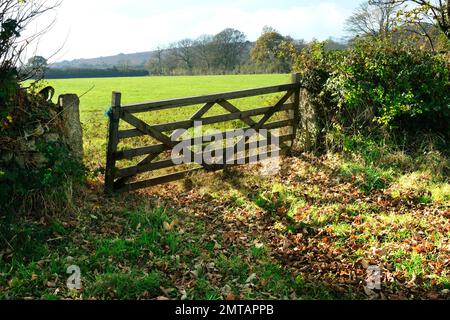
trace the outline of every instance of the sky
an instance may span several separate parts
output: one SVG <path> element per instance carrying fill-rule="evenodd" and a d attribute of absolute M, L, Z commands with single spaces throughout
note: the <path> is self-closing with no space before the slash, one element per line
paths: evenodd
<path fill-rule="evenodd" d="M 344 21 L 363 0 L 356 0 L 213 0 L 62 0 L 62 4 L 55 10 L 43 16 L 32 24 L 28 32 L 38 31 L 55 19 L 53 27 L 33 48 L 33 55 L 41 55 L 48 58 L 53 62 L 83 58 L 90 58 L 127 53 L 150 51 L 159 46 L 163 47 L 173 42 L 186 38 L 196 38 L 203 34 L 215 34 L 229 27 L 243 31 L 251 41 L 257 40 L 264 26 L 271 26 L 283 34 L 299 39 L 309 40 L 314 39 L 341 38 L 344 34 Z"/>

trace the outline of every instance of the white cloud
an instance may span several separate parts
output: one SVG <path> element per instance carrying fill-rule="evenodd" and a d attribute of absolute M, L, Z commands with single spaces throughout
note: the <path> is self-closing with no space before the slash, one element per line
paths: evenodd
<path fill-rule="evenodd" d="M 163 8 L 154 1 L 135 0 L 131 1 L 119 0 L 98 1 L 90 0 L 66 0 L 58 10 L 56 26 L 40 41 L 37 53 L 48 56 L 57 50 L 67 38 L 64 48 L 53 60 L 95 57 L 109 55 L 152 50 L 159 45 L 165 45 L 186 37 L 196 37 L 202 34 L 214 34 L 229 26 L 245 32 L 250 40 L 256 40 L 264 25 L 269 25 L 288 35 L 309 40 L 313 38 L 323 39 L 328 37 L 341 35 L 344 20 L 350 14 L 349 10 L 331 2 L 319 1 L 315 4 L 287 7 L 283 9 L 266 7 L 252 10 L 241 8 L 236 4 L 199 3 L 195 5 L 178 5 L 171 8 L 168 4 Z M 49 21 L 56 13 L 52 13 L 39 21 L 40 25 Z"/>

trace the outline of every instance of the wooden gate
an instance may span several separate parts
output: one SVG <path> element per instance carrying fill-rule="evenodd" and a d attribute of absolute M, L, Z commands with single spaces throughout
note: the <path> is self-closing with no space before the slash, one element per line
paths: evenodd
<path fill-rule="evenodd" d="M 195 162 L 195 152 L 191 149 L 194 168 L 184 169 L 139 181 L 129 181 L 139 174 L 167 168 L 176 168 L 178 165 L 170 155 L 162 160 L 158 158 L 183 142 L 188 143 L 194 147 L 200 147 L 202 153 L 205 149 L 205 141 L 211 141 L 211 136 L 204 135 L 199 139 L 176 140 L 177 130 L 183 129 L 187 130 L 193 128 L 195 121 L 201 121 L 203 125 L 211 125 L 236 120 L 242 121 L 247 127 L 242 129 L 247 130 L 252 129 L 257 132 L 262 129 L 266 129 L 268 140 L 276 138 L 279 143 L 279 150 L 270 149 L 264 156 L 268 156 L 275 151 L 283 151 L 292 147 L 296 132 L 296 127 L 299 121 L 299 108 L 300 86 L 298 74 L 292 74 L 292 83 L 288 84 L 230 92 L 162 101 L 141 103 L 121 106 L 121 93 L 114 92 L 112 98 L 112 107 L 109 112 L 109 128 L 105 185 L 105 193 L 126 192 L 173 181 L 178 180 L 193 172 L 203 169 L 210 171 L 222 169 L 229 164 L 214 165 Z M 138 118 L 137 114 L 153 115 L 156 111 L 167 110 L 174 112 L 181 109 L 174 109 L 202 104 L 200 109 L 189 119 L 170 123 L 156 124 L 149 124 L 142 119 Z M 242 111 L 232 104 L 229 100 L 269 94 L 284 93 L 281 99 L 273 106 L 256 108 Z M 138 137 L 151 137 L 156 143 L 137 148 L 127 148 L 119 150 L 118 146 L 121 141 Z M 129 160 L 146 156 L 135 165 L 122 168 L 117 168 L 117 162 L 123 160 Z M 206 113 L 217 104 L 229 113 L 206 117 Z M 249 136 L 243 134 L 232 148 L 233 152 L 237 152 L 237 146 L 242 143 L 249 147 Z M 287 119 L 269 122 L 274 115 L 283 111 L 289 115 Z M 286 134 L 276 133 L 272 130 L 285 128 L 290 131 Z M 129 128 L 125 129 L 120 128 L 121 121 L 128 124 Z M 225 138 L 229 131 L 225 131 L 220 134 Z M 195 145 L 196 141 L 201 141 L 201 146 Z M 257 117 L 256 121 L 251 117 Z"/>

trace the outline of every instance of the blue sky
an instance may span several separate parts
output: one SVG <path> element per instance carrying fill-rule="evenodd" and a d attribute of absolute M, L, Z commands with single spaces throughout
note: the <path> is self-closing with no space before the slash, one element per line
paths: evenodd
<path fill-rule="evenodd" d="M 344 35 L 343 22 L 363 0 L 243 0 L 121 0 L 64 0 L 60 8 L 37 21 L 32 30 L 38 29 L 56 17 L 56 23 L 52 30 L 41 40 L 34 53 L 49 56 L 64 44 L 62 50 L 50 60 L 55 61 L 79 58 L 85 58 L 153 50 L 159 46 L 164 46 L 183 38 L 195 38 L 203 34 L 214 34 L 228 27 L 236 28 L 246 33 L 250 40 L 256 40 L 265 25 L 271 26 L 284 34 L 308 40 L 315 39 L 339 38 Z"/>

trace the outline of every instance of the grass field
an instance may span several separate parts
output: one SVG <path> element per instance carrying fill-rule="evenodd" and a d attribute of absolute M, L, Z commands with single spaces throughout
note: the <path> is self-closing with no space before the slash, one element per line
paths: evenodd
<path fill-rule="evenodd" d="M 103 114 L 110 104 L 112 91 L 118 91 L 122 93 L 122 100 L 123 104 L 135 103 L 144 101 L 159 100 L 204 94 L 265 86 L 287 83 L 291 80 L 289 75 L 232 75 L 228 76 L 191 76 L 169 77 L 149 77 L 115 78 L 77 79 L 70 79 L 52 80 L 48 82 L 56 88 L 56 95 L 64 93 L 75 93 L 81 96 L 82 116 L 84 120 L 91 113 Z"/>
<path fill-rule="evenodd" d="M 114 90 L 122 93 L 122 104 L 127 104 L 147 101 L 151 101 L 230 91 L 288 83 L 290 83 L 290 75 L 231 75 L 229 76 L 196 76 L 162 77 L 107 78 L 91 79 L 72 79 L 52 80 L 48 82 L 56 89 L 56 96 L 65 93 L 74 93 L 80 96 L 81 119 L 83 124 L 86 159 L 87 164 L 92 168 L 103 166 L 105 159 L 107 124 L 105 113 L 109 108 L 111 101 L 111 95 Z M 152 114 L 151 118 L 144 116 L 145 120 L 153 123 L 157 123 L 188 119 L 200 106 L 191 106 Z M 244 109 L 267 105 L 267 101 L 272 95 L 260 97 L 251 97 L 234 101 L 237 107 Z M 207 115 L 214 115 L 224 113 L 223 109 L 216 106 Z"/>

